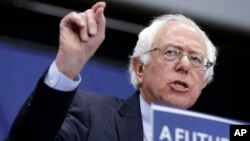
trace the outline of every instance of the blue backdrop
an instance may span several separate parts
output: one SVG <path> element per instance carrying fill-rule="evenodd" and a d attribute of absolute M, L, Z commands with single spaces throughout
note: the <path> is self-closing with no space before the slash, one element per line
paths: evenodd
<path fill-rule="evenodd" d="M 18 111 L 24 102 L 26 98 L 30 95 L 37 81 L 43 72 L 51 63 L 54 59 L 57 51 L 46 50 L 42 50 L 38 47 L 42 45 L 26 43 L 0 39 L 0 105 L 0 140 L 2 140 L 9 130 L 12 123 Z M 94 59 L 90 60 L 84 69 L 81 73 L 82 79 L 79 89 L 85 91 L 93 91 L 98 93 L 111 95 L 122 98 L 126 98 L 135 91 L 130 83 L 127 71 L 126 66 L 120 67 L 122 66 L 113 65 L 111 62 L 107 63 L 98 59 L 92 58 Z"/>

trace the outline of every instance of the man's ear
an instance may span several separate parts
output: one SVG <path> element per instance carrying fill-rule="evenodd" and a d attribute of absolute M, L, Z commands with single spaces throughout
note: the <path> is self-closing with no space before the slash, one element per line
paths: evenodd
<path fill-rule="evenodd" d="M 134 57 L 133 59 L 132 57 L 132 68 L 134 71 L 136 76 L 139 83 L 140 85 L 141 83 L 143 78 L 143 74 L 144 66 L 143 68 L 144 65 L 138 57 Z"/>

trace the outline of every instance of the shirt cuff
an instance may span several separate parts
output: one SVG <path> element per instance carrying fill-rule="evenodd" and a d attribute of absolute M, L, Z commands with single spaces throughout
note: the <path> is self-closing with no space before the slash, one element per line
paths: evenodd
<path fill-rule="evenodd" d="M 72 91 L 76 89 L 79 85 L 81 81 L 81 76 L 78 74 L 76 79 L 74 80 L 72 80 L 60 72 L 59 71 L 57 66 L 56 65 L 55 61 L 54 60 L 50 67 L 48 72 L 45 77 L 44 82 L 45 84 L 54 89 L 62 91 Z"/>

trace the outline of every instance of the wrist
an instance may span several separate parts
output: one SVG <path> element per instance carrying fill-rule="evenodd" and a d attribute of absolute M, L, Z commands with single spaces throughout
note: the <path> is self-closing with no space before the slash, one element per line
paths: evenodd
<path fill-rule="evenodd" d="M 70 79 L 74 81 L 77 77 L 77 76 L 80 72 L 75 70 L 75 68 L 76 66 L 71 67 L 72 65 L 73 64 L 67 65 L 67 63 L 60 63 L 63 61 L 60 61 L 56 60 L 56 66 L 57 66 L 60 73 L 61 73 Z"/>

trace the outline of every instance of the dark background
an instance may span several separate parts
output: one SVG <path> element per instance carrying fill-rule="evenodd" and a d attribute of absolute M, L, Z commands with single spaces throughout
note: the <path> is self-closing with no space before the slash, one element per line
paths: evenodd
<path fill-rule="evenodd" d="M 191 15 L 183 13 L 196 21 L 209 36 L 213 43 L 218 47 L 219 53 L 218 60 L 215 69 L 214 81 L 209 86 L 203 90 L 202 95 L 192 109 L 195 110 L 207 113 L 245 121 L 250 121 L 250 110 L 249 89 L 250 71 L 249 67 L 250 57 L 250 45 L 249 41 L 250 37 L 250 32 L 242 29 L 225 26 L 201 20 Z M 46 11 L 37 10 L 30 2 L 37 2 L 54 6 L 81 11 L 82 11 L 90 7 L 95 1 L 62 0 L 58 1 L 52 0 L 45 1 L 45 0 L 29 1 L 1 1 L 0 12 L 0 36 L 4 36 L 44 44 L 51 46 L 51 49 L 46 49 L 47 51 L 56 50 L 58 45 L 58 38 L 59 32 L 58 27 L 61 17 L 67 12 L 55 15 L 46 13 Z M 95 56 L 105 58 L 113 63 L 122 67 L 127 67 L 128 57 L 135 45 L 137 40 L 137 35 L 143 26 L 146 26 L 152 18 L 163 13 L 163 11 L 148 9 L 146 7 L 131 5 L 124 5 L 114 2 L 108 1 L 105 15 L 109 18 L 107 22 L 106 38 L 102 46 L 97 52 Z M 112 26 L 112 19 L 124 21 L 139 26 L 134 30 L 123 28 Z M 170 10 L 166 10 L 164 13 L 173 12 Z M 38 9 L 42 7 L 41 4 Z"/>

